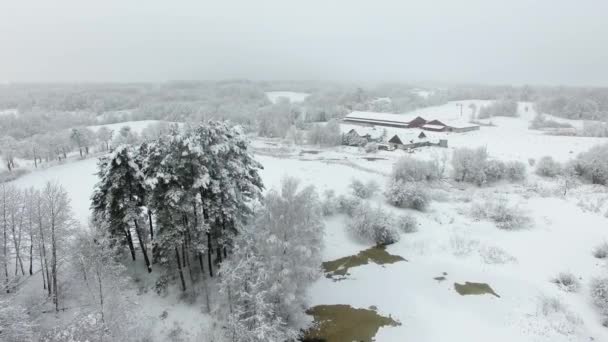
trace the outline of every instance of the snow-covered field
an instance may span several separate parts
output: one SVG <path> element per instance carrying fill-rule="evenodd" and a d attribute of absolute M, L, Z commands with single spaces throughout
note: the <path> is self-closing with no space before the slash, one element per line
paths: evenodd
<path fill-rule="evenodd" d="M 357 308 L 377 307 L 379 313 L 402 322 L 399 327 L 382 327 L 376 336 L 376 341 L 544 341 L 608 341 L 608 329 L 601 326 L 601 317 L 590 301 L 588 285 L 590 279 L 607 271 L 606 263 L 593 257 L 590 252 L 602 241 L 608 241 L 608 218 L 579 204 L 589 198 L 608 198 L 606 189 L 584 185 L 570 192 L 568 196 L 547 196 L 546 188 L 558 188 L 557 181 L 545 181 L 531 174 L 527 182 L 515 185 L 501 184 L 491 187 L 458 189 L 448 184 L 432 202 L 428 211 L 422 213 L 388 207 L 380 195 L 371 200 L 391 211 L 415 215 L 420 224 L 418 232 L 402 235 L 399 242 L 388 247 L 388 252 L 404 257 L 407 261 L 382 266 L 373 264 L 351 268 L 348 279 L 336 281 L 322 277 L 310 291 L 311 304 L 348 304 Z M 288 149 L 281 159 L 267 153 L 255 155 L 264 167 L 261 175 L 267 188 L 278 187 L 282 177 L 289 175 L 316 186 L 320 193 L 327 189 L 335 190 L 337 194 L 347 194 L 351 179 L 374 180 L 384 186 L 393 163 L 404 151 L 382 151 L 370 156 L 358 148 L 342 147 L 327 150 L 308 148 Z M 564 161 L 604 139 L 544 135 L 527 127 L 533 113 L 520 104 L 521 118 L 493 118 L 494 127 L 481 127 L 480 131 L 448 135 L 450 149 L 424 148 L 416 151 L 412 156 L 425 158 L 461 146 L 487 146 L 490 156 L 523 161 L 549 154 Z M 89 200 L 96 180 L 95 171 L 96 160 L 90 159 L 32 172 L 14 182 L 20 186 L 41 186 L 48 180 L 56 180 L 68 189 L 78 220 L 86 225 L 89 210 Z M 471 202 L 482 200 L 487 197 L 503 196 L 521 204 L 534 221 L 530 228 L 514 231 L 499 230 L 492 222 L 472 220 L 470 213 Z M 332 260 L 354 254 L 371 246 L 360 243 L 346 233 L 346 218 L 338 215 L 326 219 L 324 260 Z M 192 326 L 189 316 L 199 313 L 192 305 L 160 299 L 149 310 L 169 309 L 175 319 L 186 320 L 185 328 Z M 488 283 L 498 295 L 461 296 L 454 289 L 454 283 L 468 282 Z M 584 285 L 578 293 L 563 292 L 550 279 L 565 270 L 574 273 Z M 459 109 L 453 102 L 447 105 L 415 111 L 421 115 L 445 118 L 459 114 Z M 546 297 L 557 297 L 568 311 L 546 313 L 541 307 Z M 265 140 L 255 140 L 253 146 L 259 149 L 274 146 Z M 445 281 L 434 280 L 445 273 Z M 465 100 L 464 111 L 468 112 Z"/>
<path fill-rule="evenodd" d="M 129 126 L 133 132 L 140 134 L 147 127 L 152 124 L 160 122 L 159 120 L 143 120 L 139 121 L 130 121 L 111 124 L 101 125 L 88 126 L 88 128 L 96 132 L 96 131 L 102 127 L 105 127 L 116 132 L 117 132 L 124 126 Z"/>
<path fill-rule="evenodd" d="M 280 98 L 286 98 L 291 102 L 295 103 L 296 102 L 301 102 L 305 100 L 305 98 L 309 96 L 311 94 L 299 92 L 283 91 L 273 91 L 271 92 L 266 92 L 266 94 L 269 100 L 273 103 L 277 103 Z"/>

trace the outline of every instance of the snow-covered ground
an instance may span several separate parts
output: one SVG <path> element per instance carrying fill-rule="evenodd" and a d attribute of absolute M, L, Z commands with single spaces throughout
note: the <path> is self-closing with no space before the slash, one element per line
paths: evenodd
<path fill-rule="evenodd" d="M 266 92 L 266 94 L 269 100 L 273 103 L 277 103 L 280 97 L 281 98 L 286 98 L 292 103 L 304 101 L 306 97 L 307 97 L 311 94 L 299 92 L 283 91 L 273 91 L 271 92 Z"/>
<path fill-rule="evenodd" d="M 371 200 L 396 213 L 409 213 L 416 216 L 420 224 L 418 232 L 401 235 L 401 241 L 388 247 L 388 252 L 405 257 L 408 261 L 383 266 L 372 264 L 351 268 L 349 278 L 338 282 L 322 277 L 310 291 L 311 305 L 332 304 L 348 304 L 357 308 L 377 307 L 379 313 L 402 322 L 399 327 L 382 327 L 376 336 L 376 341 L 535 341 L 550 342 L 573 341 L 608 341 L 608 329 L 601 326 L 601 317 L 591 303 L 588 286 L 590 279 L 607 272 L 606 262 L 593 258 L 590 251 L 603 241 L 608 241 L 608 219 L 603 215 L 605 208 L 597 213 L 580 203 L 608 198 L 607 189 L 584 185 L 564 196 L 548 195 L 542 189 L 560 186 L 556 181 L 545 181 L 531 174 L 527 182 L 515 185 L 501 184 L 491 187 L 458 189 L 448 183 L 424 213 L 388 207 L 380 195 Z M 385 184 L 394 161 L 407 153 L 403 151 L 383 151 L 366 155 L 362 149 L 351 147 L 324 149 L 309 147 L 286 147 L 266 138 L 253 141 L 253 147 L 260 152 L 255 156 L 264 166 L 261 175 L 267 189 L 278 187 L 282 178 L 287 175 L 300 178 L 303 183 L 315 185 L 320 193 L 329 188 L 339 194 L 347 194 L 352 178 L 364 181 L 374 179 L 381 185 Z M 544 135 L 527 127 L 534 114 L 520 103 L 521 116 L 517 118 L 492 118 L 494 127 L 483 127 L 477 132 L 448 134 L 450 149 L 422 148 L 413 153 L 414 157 L 428 158 L 460 146 L 486 146 L 492 157 L 525 161 L 548 154 L 564 161 L 604 139 Z M 15 181 L 18 186 L 41 186 L 48 180 L 59 181 L 70 193 L 73 208 L 80 222 L 86 225 L 91 194 L 95 183 L 96 159 L 88 159 L 33 172 Z M 520 203 L 534 221 L 530 228 L 514 231 L 499 230 L 492 222 L 472 220 L 470 213 L 471 202 L 494 196 L 503 196 Z M 347 234 L 345 216 L 334 216 L 326 219 L 324 260 L 328 261 L 354 254 L 371 246 L 356 241 Z M 196 307 L 171 297 L 143 301 L 153 317 L 168 309 L 173 320 L 182 321 L 185 329 L 194 330 L 197 325 L 192 323 L 204 317 Z M 584 285 L 578 293 L 562 292 L 550 279 L 565 270 L 574 273 Z M 454 289 L 454 283 L 468 282 L 488 283 L 498 295 L 461 296 Z M 451 103 L 414 112 L 431 114 L 438 119 L 459 115 L 459 107 Z M 545 297 L 557 297 L 570 312 L 543 314 L 542 304 Z M 445 273 L 446 281 L 432 279 Z M 464 112 L 468 111 L 468 102 L 464 101 Z"/>

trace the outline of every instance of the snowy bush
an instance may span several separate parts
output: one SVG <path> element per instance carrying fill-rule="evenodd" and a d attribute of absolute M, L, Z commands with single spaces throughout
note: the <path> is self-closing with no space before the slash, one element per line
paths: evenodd
<path fill-rule="evenodd" d="M 314 125 L 308 133 L 308 144 L 316 144 L 324 146 L 336 146 L 342 144 L 342 135 L 338 121 L 332 120 L 323 125 L 319 124 Z"/>
<path fill-rule="evenodd" d="M 337 211 L 344 214 L 351 216 L 353 215 L 355 209 L 360 205 L 361 201 L 359 197 L 339 195 L 336 200 L 337 206 Z"/>
<path fill-rule="evenodd" d="M 517 108 L 517 102 L 512 100 L 504 100 L 498 100 L 489 105 L 480 108 L 478 118 L 481 119 L 485 119 L 495 116 L 518 117 Z"/>
<path fill-rule="evenodd" d="M 524 163 L 519 161 L 509 161 L 505 163 L 505 176 L 508 180 L 516 182 L 517 181 L 522 181 L 526 179 L 526 167 Z"/>
<path fill-rule="evenodd" d="M 429 161 L 419 160 L 409 157 L 402 157 L 394 164 L 392 172 L 392 180 L 400 180 L 405 182 L 424 181 L 433 181 L 441 178 L 440 170 L 436 163 Z"/>
<path fill-rule="evenodd" d="M 418 231 L 418 223 L 416 219 L 416 218 L 410 215 L 403 215 L 399 217 L 398 217 L 396 222 L 399 229 L 401 231 L 405 233 L 412 233 Z"/>
<path fill-rule="evenodd" d="M 372 242 L 378 245 L 385 245 L 393 243 L 399 240 L 399 235 L 397 231 L 394 227 L 395 221 L 393 217 L 379 207 L 372 208 L 368 203 L 363 203 L 357 207 L 353 214 L 353 216 L 348 225 L 349 230 L 357 237 L 364 240 Z"/>
<path fill-rule="evenodd" d="M 561 165 L 550 156 L 543 156 L 538 162 L 536 166 L 535 173 L 540 176 L 545 177 L 555 177 L 560 174 L 562 169 Z"/>
<path fill-rule="evenodd" d="M 590 292 L 592 299 L 594 303 L 601 311 L 603 315 L 608 315 L 608 278 L 596 278 L 591 281 L 590 286 Z"/>
<path fill-rule="evenodd" d="M 365 145 L 364 149 L 366 153 L 376 153 L 378 150 L 378 144 L 374 142 L 370 142 Z"/>
<path fill-rule="evenodd" d="M 330 189 L 326 189 L 323 194 L 323 198 L 321 202 L 321 208 L 324 216 L 329 216 L 335 214 L 338 210 L 338 199 L 336 198 L 334 190 Z"/>
<path fill-rule="evenodd" d="M 607 242 L 603 242 L 603 243 L 597 246 L 593 251 L 593 256 L 599 259 L 604 259 L 608 257 L 608 244 Z"/>
<path fill-rule="evenodd" d="M 26 342 L 34 340 L 34 331 L 35 325 L 32 319 L 30 318 L 26 309 L 18 305 L 7 300 L 0 295 L 0 337 L 3 341 Z"/>
<path fill-rule="evenodd" d="M 571 311 L 571 309 L 567 306 L 557 297 L 541 296 L 539 300 L 538 310 L 541 315 L 545 317 L 548 327 L 560 334 L 565 335 L 570 335 L 575 334 L 578 327 L 582 322 L 581 318 Z"/>
<path fill-rule="evenodd" d="M 361 181 L 354 178 L 351 182 L 350 187 L 354 196 L 364 199 L 370 198 L 379 190 L 379 186 L 377 182 L 373 180 L 369 180 L 368 182 L 364 183 Z"/>
<path fill-rule="evenodd" d="M 485 247 L 484 245 L 479 251 L 480 256 L 486 264 L 505 264 L 511 262 L 516 262 L 516 258 L 508 253 L 503 249 L 499 247 L 495 246 Z"/>
<path fill-rule="evenodd" d="M 485 180 L 488 182 L 495 182 L 503 179 L 506 175 L 506 167 L 505 163 L 499 160 L 488 160 L 485 164 L 483 171 L 485 174 Z"/>
<path fill-rule="evenodd" d="M 581 176 L 594 184 L 608 185 L 608 144 L 593 146 L 589 151 L 579 154 L 574 163 L 574 168 L 577 174 Z"/>
<path fill-rule="evenodd" d="M 580 289 L 581 285 L 578 279 L 572 273 L 568 272 L 560 272 L 556 277 L 552 279 L 552 282 L 558 285 L 559 288 L 567 292 L 576 292 Z"/>
<path fill-rule="evenodd" d="M 421 211 L 425 211 L 428 206 L 430 201 L 429 194 L 422 183 L 414 182 L 405 182 L 401 180 L 393 180 L 389 185 L 385 195 L 388 201 L 393 205 L 402 208 L 409 208 Z"/>
<path fill-rule="evenodd" d="M 476 149 L 466 148 L 459 148 L 454 150 L 452 158 L 453 176 L 456 181 L 474 183 L 478 185 L 483 185 L 486 181 L 486 175 L 484 171 L 488 155 L 485 148 L 481 147 Z"/>
<path fill-rule="evenodd" d="M 472 205 L 472 213 L 474 218 L 481 219 L 487 219 L 493 221 L 499 229 L 512 230 L 522 228 L 528 226 L 531 222 L 530 217 L 516 205 L 510 205 L 506 198 L 498 198 L 500 199 L 487 200 L 481 203 L 477 202 Z"/>

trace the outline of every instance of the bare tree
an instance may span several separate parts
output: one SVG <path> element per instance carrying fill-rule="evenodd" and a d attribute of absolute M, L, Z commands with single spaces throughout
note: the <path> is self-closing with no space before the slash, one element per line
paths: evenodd
<path fill-rule="evenodd" d="M 70 229 L 74 223 L 71 211 L 70 202 L 66 191 L 59 184 L 48 182 L 45 186 L 42 192 L 42 197 L 43 207 L 45 208 L 47 217 L 47 223 L 50 230 L 51 248 L 51 272 L 52 294 L 55 310 L 59 312 L 58 277 L 58 251 L 60 251 L 63 238 Z"/>

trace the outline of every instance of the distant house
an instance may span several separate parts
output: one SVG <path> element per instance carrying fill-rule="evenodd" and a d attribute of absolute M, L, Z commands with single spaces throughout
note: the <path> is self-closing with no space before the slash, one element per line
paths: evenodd
<path fill-rule="evenodd" d="M 425 146 L 430 146 L 431 142 L 423 139 L 419 139 L 416 135 L 404 134 L 395 134 L 392 138 L 388 140 L 388 143 L 392 145 L 393 147 L 398 148 L 404 149 L 415 148 Z"/>

